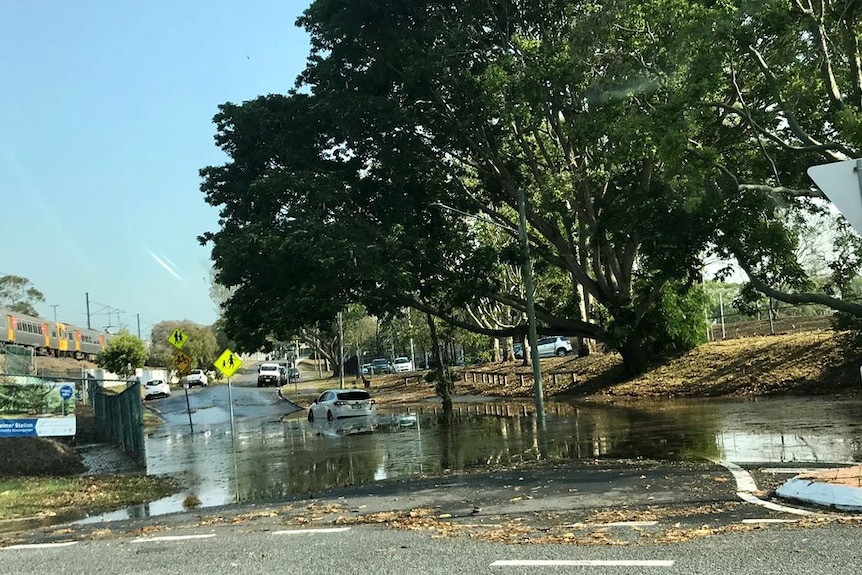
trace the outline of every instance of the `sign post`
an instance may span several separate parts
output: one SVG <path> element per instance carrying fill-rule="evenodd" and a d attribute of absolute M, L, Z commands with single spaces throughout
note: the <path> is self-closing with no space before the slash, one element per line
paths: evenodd
<path fill-rule="evenodd" d="M 193 434 L 193 425 L 190 406 L 189 398 L 188 394 L 189 384 L 187 381 L 184 381 L 183 384 L 187 406 L 187 411 L 189 420 L 190 428 L 190 433 Z"/>
<path fill-rule="evenodd" d="M 236 499 L 239 503 L 239 481 L 236 457 L 236 446 L 233 403 L 232 398 L 231 376 L 242 366 L 242 360 L 229 349 L 225 350 L 214 363 L 215 367 L 227 378 L 228 388 L 231 434 L 234 456 L 235 477 L 237 482 Z"/>
<path fill-rule="evenodd" d="M 173 365 L 176 367 L 178 374 L 182 380 L 183 376 L 187 374 L 192 362 L 192 358 L 186 353 L 181 350 L 188 339 L 188 335 L 180 328 L 176 328 L 166 338 L 169 344 L 175 347 L 177 351 L 172 360 Z M 183 385 L 187 406 L 190 428 L 190 432 L 193 436 L 193 427 L 190 404 L 188 393 L 189 386 L 188 381 L 183 381 Z"/>

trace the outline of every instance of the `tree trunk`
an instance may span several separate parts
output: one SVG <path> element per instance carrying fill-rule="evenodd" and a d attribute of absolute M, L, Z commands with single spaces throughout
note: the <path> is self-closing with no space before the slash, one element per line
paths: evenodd
<path fill-rule="evenodd" d="M 437 381 L 435 387 L 436 394 L 443 400 L 443 413 L 452 412 L 452 390 L 453 386 L 449 374 L 448 366 L 445 364 L 434 319 L 430 314 L 426 314 L 426 319 L 428 324 L 433 351 L 437 361 Z"/>
<path fill-rule="evenodd" d="M 634 376 L 643 373 L 649 365 L 649 361 L 652 354 L 646 342 L 646 338 L 636 332 L 620 347 L 619 351 L 622 357 L 626 376 Z"/>

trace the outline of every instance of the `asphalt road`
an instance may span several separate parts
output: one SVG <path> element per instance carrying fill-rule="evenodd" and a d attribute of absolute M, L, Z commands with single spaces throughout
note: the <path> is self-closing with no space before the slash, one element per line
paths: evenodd
<path fill-rule="evenodd" d="M 192 418 L 195 424 L 204 425 L 226 423 L 230 421 L 230 407 L 229 396 L 233 397 L 234 419 L 252 419 L 272 417 L 278 417 L 285 414 L 285 402 L 276 395 L 277 387 L 256 387 L 256 371 L 252 366 L 237 373 L 231 380 L 231 387 L 221 383 L 203 387 L 194 387 L 188 390 L 188 404 L 192 411 Z M 178 425 L 188 425 L 188 413 L 185 390 L 174 388 L 172 397 L 150 400 L 146 403 L 161 417 L 167 426 Z"/>
<path fill-rule="evenodd" d="M 77 542 L 49 548 L 0 548 L 0 574 L 56 572 L 70 574 L 139 574 L 240 573 L 247 575 L 278 573 L 317 574 L 322 573 L 396 575 L 414 573 L 450 575 L 454 573 L 492 573 L 517 574 L 554 573 L 719 574 L 786 575 L 803 573 L 854 574 L 859 573 L 860 535 L 856 526 L 832 524 L 807 530 L 773 528 L 693 540 L 679 545 L 638 546 L 510 545 L 480 542 L 465 537 L 437 539 L 425 532 L 392 530 L 378 526 L 357 526 L 325 530 L 274 529 L 269 531 L 249 531 L 241 526 L 221 526 L 114 539 Z"/>

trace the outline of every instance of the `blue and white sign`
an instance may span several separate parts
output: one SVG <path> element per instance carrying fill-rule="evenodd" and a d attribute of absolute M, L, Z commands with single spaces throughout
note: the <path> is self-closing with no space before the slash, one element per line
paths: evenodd
<path fill-rule="evenodd" d="M 0 437 L 26 437 L 73 436 L 76 432 L 75 402 L 70 400 L 74 394 L 74 384 L 67 382 L 55 382 L 29 376 L 2 376 L 0 380 Z"/>

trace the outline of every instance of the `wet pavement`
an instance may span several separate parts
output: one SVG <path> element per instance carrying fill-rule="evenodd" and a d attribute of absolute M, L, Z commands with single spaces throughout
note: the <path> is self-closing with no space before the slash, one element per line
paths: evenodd
<path fill-rule="evenodd" d="M 382 405 L 376 419 L 351 418 L 334 422 L 308 423 L 304 411 L 294 413 L 291 405 L 277 397 L 274 388 L 256 388 L 246 383 L 231 388 L 235 405 L 232 434 L 227 386 L 191 390 L 193 433 L 182 393 L 154 403 L 166 423 L 147 438 L 147 473 L 178 476 L 183 490 L 174 496 L 146 505 L 86 519 L 91 522 L 183 512 L 183 500 L 194 495 L 204 508 L 233 504 L 261 503 L 319 496 L 337 489 L 381 485 L 464 472 L 483 472 L 545 461 L 611 465 L 616 461 L 633 462 L 636 466 L 652 461 L 698 463 L 727 460 L 749 468 L 766 492 L 790 477 L 789 470 L 850 464 L 862 458 L 862 402 L 857 398 L 798 398 L 704 401 L 602 401 L 548 402 L 544 431 L 540 428 L 529 403 L 457 403 L 453 415 L 445 417 L 433 402 L 398 407 L 392 412 Z M 655 488 L 642 503 L 678 500 L 679 492 Z M 713 485 L 727 479 L 725 470 L 709 465 Z"/>
<path fill-rule="evenodd" d="M 800 471 L 847 465 L 862 460 L 862 399 L 856 397 L 780 398 L 749 400 L 645 401 L 609 400 L 547 401 L 544 428 L 532 414 L 532 404 L 460 397 L 451 416 L 442 414 L 438 403 L 380 406 L 376 417 L 309 423 L 304 411 L 277 397 L 275 388 L 259 388 L 243 380 L 238 385 L 190 390 L 192 430 L 183 393 L 149 403 L 164 421 L 146 440 L 147 473 L 174 475 L 183 489 L 175 495 L 152 503 L 87 518 L 71 525 L 77 537 L 100 536 L 107 530 L 159 531 L 192 526 L 247 524 L 253 529 L 365 522 L 434 529 L 441 535 L 475 528 L 491 540 L 506 540 L 514 534 L 534 542 L 619 543 L 621 539 L 668 542 L 722 531 L 755 528 L 763 522 L 799 522 L 801 515 L 773 505 L 772 490 Z M 738 464 L 753 480 L 745 502 L 741 497 L 742 486 L 727 462 Z M 67 530 L 47 528 L 27 536 L 33 541 L 68 538 Z M 187 510 L 183 503 L 193 496 L 201 506 Z M 228 396 L 233 396 L 233 424 Z M 607 529 L 629 529 L 609 535 Z"/>

